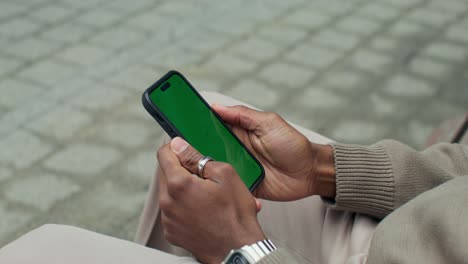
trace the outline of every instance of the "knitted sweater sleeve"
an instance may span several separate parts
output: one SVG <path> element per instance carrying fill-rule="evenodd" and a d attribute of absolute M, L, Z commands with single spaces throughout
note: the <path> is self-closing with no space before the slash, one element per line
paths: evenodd
<path fill-rule="evenodd" d="M 365 146 L 342 144 L 333 144 L 336 174 L 336 195 L 334 207 L 367 214 L 378 218 L 382 218 L 420 194 L 436 187 L 452 179 L 468 174 L 468 150 L 466 145 L 452 144 L 438 144 L 420 152 L 398 142 L 390 140 L 384 140 L 370 146 Z"/>

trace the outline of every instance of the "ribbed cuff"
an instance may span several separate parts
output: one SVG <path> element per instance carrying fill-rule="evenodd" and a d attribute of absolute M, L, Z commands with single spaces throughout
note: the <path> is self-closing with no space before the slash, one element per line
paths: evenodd
<path fill-rule="evenodd" d="M 335 207 L 358 212 L 366 214 L 380 218 L 384 217 L 393 211 L 394 205 L 395 186 L 391 161 L 383 146 L 378 145 L 366 146 L 343 144 L 333 144 L 336 174 L 336 190 Z"/>

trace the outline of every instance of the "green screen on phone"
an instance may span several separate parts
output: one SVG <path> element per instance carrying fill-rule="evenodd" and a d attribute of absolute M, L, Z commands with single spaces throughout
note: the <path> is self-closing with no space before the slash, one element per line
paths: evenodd
<path fill-rule="evenodd" d="M 235 137 L 231 133 L 223 124 L 208 106 L 202 100 L 186 81 L 183 77 L 175 72 L 151 92 L 149 96 L 151 101 L 188 142 L 203 155 L 212 157 L 214 160 L 231 164 L 249 189 L 253 188 L 263 175 L 263 170 L 261 166 Z"/>

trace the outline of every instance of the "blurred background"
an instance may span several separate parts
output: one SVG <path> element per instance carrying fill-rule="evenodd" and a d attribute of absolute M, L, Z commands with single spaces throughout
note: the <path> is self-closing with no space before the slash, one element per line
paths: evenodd
<path fill-rule="evenodd" d="M 0 247 L 46 222 L 74 225 L 129 240 L 133 238 L 155 163 L 155 152 L 163 132 L 141 106 L 140 97 L 145 89 L 170 69 L 178 69 L 200 90 L 216 91 L 242 100 L 263 109 L 278 112 L 291 121 L 343 142 L 369 144 L 384 138 L 394 138 L 421 150 L 434 128 L 442 121 L 463 114 L 468 108 L 468 0 L 370 0 L 323 1 L 301 0 L 226 1 L 88 0 L 0 0 Z"/>

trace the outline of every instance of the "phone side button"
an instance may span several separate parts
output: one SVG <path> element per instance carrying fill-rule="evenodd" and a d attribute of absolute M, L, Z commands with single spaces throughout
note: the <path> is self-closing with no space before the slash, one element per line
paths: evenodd
<path fill-rule="evenodd" d="M 170 130 L 169 135 L 171 138 L 177 137 L 177 135 L 174 131 Z"/>
<path fill-rule="evenodd" d="M 168 125 L 164 122 L 162 122 L 161 125 L 168 135 L 172 138 L 176 136 L 177 136 L 175 132 L 171 129 L 169 125 Z"/>
<path fill-rule="evenodd" d="M 158 114 L 156 112 L 155 116 L 156 120 L 163 122 L 163 121 L 162 117 Z"/>

